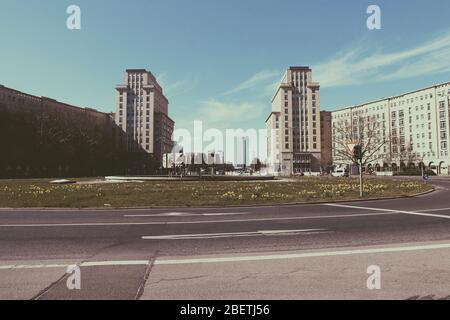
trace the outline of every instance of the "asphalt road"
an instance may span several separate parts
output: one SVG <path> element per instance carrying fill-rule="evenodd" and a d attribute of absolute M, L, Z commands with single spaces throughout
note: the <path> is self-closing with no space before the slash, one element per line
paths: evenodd
<path fill-rule="evenodd" d="M 371 299 L 450 298 L 450 180 L 434 178 L 432 182 L 438 188 L 434 193 L 413 198 L 333 204 L 203 209 L 66 210 L 50 210 L 0 209 L 0 299 L 356 299 Z M 69 265 L 80 266 L 81 290 L 69 290 L 67 285 L 70 275 L 66 271 Z M 369 266 L 379 266 L 381 289 L 369 290 L 367 284 Z"/>

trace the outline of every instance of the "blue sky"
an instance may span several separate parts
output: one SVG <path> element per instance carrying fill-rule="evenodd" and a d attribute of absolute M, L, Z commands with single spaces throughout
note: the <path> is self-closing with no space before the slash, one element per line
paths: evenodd
<path fill-rule="evenodd" d="M 179 127 L 189 127 L 194 119 L 203 119 L 206 126 L 221 128 L 261 128 L 271 108 L 270 100 L 276 84 L 281 78 L 284 70 L 291 65 L 310 65 L 313 69 L 314 79 L 322 84 L 321 98 L 323 110 L 330 110 L 450 80 L 450 2 L 446 0 L 407 0 L 385 1 L 345 0 L 338 1 L 320 0 L 311 1 L 291 0 L 190 0 L 129 1 L 105 0 L 1 0 L 0 21 L 0 83 L 30 93 L 47 96 L 76 105 L 93 107 L 108 112 L 114 110 L 114 86 L 122 81 L 123 71 L 127 68 L 147 68 L 156 75 L 165 89 L 170 102 L 170 114 Z M 66 8 L 72 4 L 80 5 L 82 14 L 82 30 L 72 32 L 66 28 Z M 371 31 L 366 28 L 366 9 L 371 4 L 380 5 L 382 14 L 382 30 Z"/>

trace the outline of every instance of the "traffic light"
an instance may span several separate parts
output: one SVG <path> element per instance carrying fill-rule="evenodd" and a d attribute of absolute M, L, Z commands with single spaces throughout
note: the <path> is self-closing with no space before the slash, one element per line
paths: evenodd
<path fill-rule="evenodd" d="M 354 148 L 353 153 L 354 151 L 354 158 L 358 160 L 359 161 L 363 160 L 362 159 L 362 149 L 361 145 L 356 145 Z"/>

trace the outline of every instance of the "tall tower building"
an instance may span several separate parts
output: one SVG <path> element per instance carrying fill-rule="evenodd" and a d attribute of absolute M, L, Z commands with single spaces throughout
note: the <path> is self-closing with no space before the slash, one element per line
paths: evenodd
<path fill-rule="evenodd" d="M 128 140 L 128 150 L 131 152 L 141 152 L 153 155 L 157 161 L 161 161 L 163 153 L 170 153 L 172 146 L 172 135 L 174 126 L 174 122 L 168 115 L 168 100 L 164 95 L 163 90 L 152 73 L 144 69 L 127 69 L 124 75 L 124 84 L 116 86 L 116 105 L 115 122 L 127 134 Z"/>
<path fill-rule="evenodd" d="M 289 67 L 283 77 L 272 100 L 272 111 L 265 123 L 268 130 L 268 163 L 272 170 L 284 175 L 288 175 L 298 172 L 312 172 L 320 170 L 321 147 L 320 100 L 320 87 L 318 83 L 313 82 L 312 75 L 312 70 L 308 67 Z"/>

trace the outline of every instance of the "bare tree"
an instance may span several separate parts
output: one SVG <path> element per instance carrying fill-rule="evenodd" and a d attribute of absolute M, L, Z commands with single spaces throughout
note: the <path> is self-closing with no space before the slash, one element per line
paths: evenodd
<path fill-rule="evenodd" d="M 362 167 L 363 166 L 374 163 L 385 158 L 384 147 L 388 144 L 389 140 L 383 124 L 376 116 L 367 117 L 363 116 L 353 117 L 350 123 L 348 120 L 339 123 L 333 127 L 334 160 L 341 161 L 345 163 L 353 164 L 361 162 Z M 361 159 L 355 157 L 353 147 L 357 145 L 361 146 Z"/>
<path fill-rule="evenodd" d="M 363 177 L 362 172 L 364 166 L 377 162 L 385 157 L 384 147 L 388 141 L 383 121 L 381 123 L 378 117 L 372 116 L 356 116 L 351 118 L 351 123 L 347 120 L 339 123 L 333 127 L 334 161 L 338 160 L 348 164 L 359 164 L 360 197 L 364 197 Z"/>
<path fill-rule="evenodd" d="M 398 159 L 400 163 L 399 169 L 403 169 L 401 167 L 402 162 L 406 167 L 406 169 L 409 169 L 410 164 L 417 164 L 421 162 L 422 162 L 423 158 L 413 150 L 413 144 L 410 142 L 408 145 L 404 146 L 400 146 L 400 152 L 396 155 L 396 159 Z"/>

